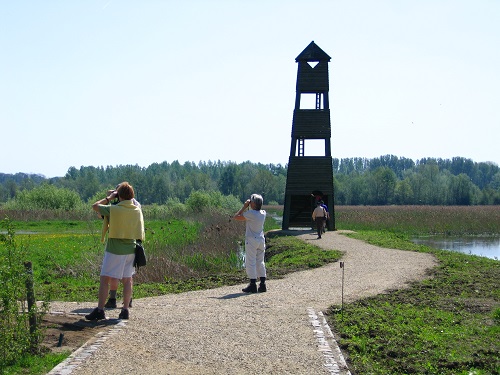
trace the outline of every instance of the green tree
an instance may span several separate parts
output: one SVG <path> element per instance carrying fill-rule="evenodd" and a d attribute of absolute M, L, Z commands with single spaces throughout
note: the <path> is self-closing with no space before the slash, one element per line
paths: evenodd
<path fill-rule="evenodd" d="M 394 195 L 394 191 L 396 183 L 396 175 L 390 168 L 386 167 L 379 167 L 372 173 L 369 180 L 370 202 L 373 202 L 373 204 L 382 205 L 391 204 L 393 200 Z"/>
<path fill-rule="evenodd" d="M 493 176 L 490 183 L 490 187 L 495 190 L 500 192 L 500 172 L 498 172 L 493 175 Z"/>
<path fill-rule="evenodd" d="M 419 205 L 424 204 L 429 204 L 430 186 L 429 181 L 421 174 L 414 170 L 406 174 L 405 173 L 406 178 L 410 185 L 413 192 L 413 204 Z"/>
<path fill-rule="evenodd" d="M 283 203 L 286 184 L 287 168 L 280 165 L 245 162 L 241 163 L 219 161 L 198 162 L 187 162 L 181 165 L 178 161 L 155 163 L 146 168 L 135 165 L 129 165 L 70 168 L 64 177 L 47 179 L 40 175 L 18 173 L 14 175 L 0 174 L 0 202 L 5 202 L 14 197 L 21 191 L 29 191 L 45 183 L 75 191 L 85 200 L 104 189 L 110 189 L 120 182 L 129 181 L 135 188 L 137 199 L 144 204 L 163 204 L 172 198 L 184 203 L 192 192 L 198 190 L 209 191 L 218 190 L 224 195 L 232 195 L 243 201 L 253 192 L 262 193 L 266 202 L 273 201 Z M 498 201 L 496 192 L 500 189 L 500 168 L 493 162 L 475 163 L 469 159 L 457 157 L 452 159 L 426 158 L 414 162 L 409 159 L 397 157 L 393 155 L 384 155 L 375 159 L 357 158 L 333 159 L 333 166 L 336 204 L 456 204 L 456 177 L 462 173 L 468 176 L 473 184 L 471 202 L 482 204 L 494 204 Z M 391 175 L 387 174 L 385 181 L 380 170 L 392 170 L 396 177 L 392 197 L 391 193 Z"/>
<path fill-rule="evenodd" d="M 449 189 L 450 189 L 450 195 L 452 198 L 452 204 L 457 205 L 468 205 L 472 204 L 473 196 L 473 185 L 470 178 L 466 174 L 462 173 L 457 176 L 453 176 Z"/>
<path fill-rule="evenodd" d="M 255 177 L 249 182 L 248 187 L 249 190 L 255 193 L 261 194 L 266 202 L 273 199 L 274 194 L 276 187 L 276 181 L 274 177 L 269 170 L 259 170 L 255 175 Z"/>
<path fill-rule="evenodd" d="M 220 178 L 218 182 L 218 187 L 222 194 L 228 195 L 232 195 L 237 194 L 238 190 L 238 168 L 236 164 L 228 164 L 223 170 L 221 174 Z"/>
<path fill-rule="evenodd" d="M 401 181 L 397 181 L 395 188 L 394 194 L 395 198 L 395 203 L 402 205 L 411 204 L 413 203 L 413 191 L 410 182 L 407 180 L 409 179 L 405 179 Z"/>

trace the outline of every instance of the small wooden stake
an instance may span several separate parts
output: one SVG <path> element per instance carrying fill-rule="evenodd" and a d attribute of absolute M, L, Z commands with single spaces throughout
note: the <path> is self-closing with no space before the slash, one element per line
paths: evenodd
<path fill-rule="evenodd" d="M 341 314 L 343 320 L 344 302 L 344 269 L 345 269 L 343 260 L 340 263 L 340 267 L 342 270 L 342 275 L 341 292 Z"/>
<path fill-rule="evenodd" d="M 37 340 L 35 336 L 37 326 L 35 305 L 36 301 L 35 302 L 34 285 L 33 277 L 32 262 L 25 262 L 24 265 L 27 274 L 26 279 L 27 300 L 28 306 L 29 321 L 31 340 L 31 348 L 34 352 L 37 348 Z"/>

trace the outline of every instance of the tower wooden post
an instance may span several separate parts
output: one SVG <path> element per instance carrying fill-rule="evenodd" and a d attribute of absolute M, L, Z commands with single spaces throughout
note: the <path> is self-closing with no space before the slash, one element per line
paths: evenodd
<path fill-rule="evenodd" d="M 298 64 L 295 106 L 292 126 L 290 155 L 288 165 L 282 229 L 288 229 L 292 227 L 313 227 L 311 215 L 318 199 L 322 199 L 328 207 L 330 214 L 328 225 L 328 230 L 335 230 L 333 172 L 331 150 L 331 130 L 329 100 L 329 87 L 328 64 L 331 58 L 312 41 L 295 59 Z M 324 140 L 324 156 L 306 156 L 306 145 L 307 140 Z M 312 96 L 316 102 L 311 108 L 304 108 L 301 104 L 307 95 Z"/>

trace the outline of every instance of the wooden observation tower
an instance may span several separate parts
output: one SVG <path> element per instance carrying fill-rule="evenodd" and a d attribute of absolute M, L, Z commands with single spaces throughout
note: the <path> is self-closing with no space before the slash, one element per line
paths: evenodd
<path fill-rule="evenodd" d="M 333 173 L 330 138 L 331 140 L 331 130 L 329 100 L 329 83 L 328 64 L 331 59 L 327 54 L 312 41 L 295 59 L 298 64 L 295 107 L 293 114 L 290 155 L 288 165 L 282 229 L 288 229 L 292 227 L 314 227 L 311 216 L 317 199 L 321 199 L 328 207 L 330 214 L 328 225 L 328 230 L 335 230 L 334 208 Z M 306 143 L 310 140 L 324 140 L 324 156 L 306 156 Z"/>

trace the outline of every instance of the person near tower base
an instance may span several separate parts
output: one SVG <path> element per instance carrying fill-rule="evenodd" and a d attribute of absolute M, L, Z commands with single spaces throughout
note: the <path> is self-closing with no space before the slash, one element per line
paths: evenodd
<path fill-rule="evenodd" d="M 323 220 L 322 234 L 323 233 L 327 232 L 326 231 L 327 224 L 330 217 L 329 218 L 329 213 L 327 205 L 322 201 L 320 201 L 320 205 L 324 208 L 325 212 L 325 216 Z"/>
<path fill-rule="evenodd" d="M 324 208 L 322 207 L 321 202 L 317 202 L 317 205 L 312 214 L 312 219 L 315 220 L 318 237 L 320 240 L 323 230 L 324 221 L 327 215 L 327 214 Z"/>
<path fill-rule="evenodd" d="M 266 279 L 266 270 L 264 258 L 265 254 L 265 247 L 264 224 L 266 216 L 266 211 L 262 209 L 263 199 L 261 195 L 257 194 L 252 194 L 250 198 L 246 200 L 242 207 L 233 217 L 234 220 L 246 222 L 245 243 L 245 266 L 247 274 L 250 280 L 250 284 L 241 290 L 247 293 L 267 292 Z M 259 277 L 260 283 L 258 288 L 256 282 Z"/>

